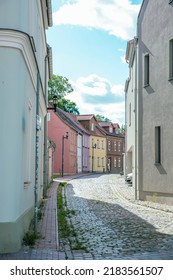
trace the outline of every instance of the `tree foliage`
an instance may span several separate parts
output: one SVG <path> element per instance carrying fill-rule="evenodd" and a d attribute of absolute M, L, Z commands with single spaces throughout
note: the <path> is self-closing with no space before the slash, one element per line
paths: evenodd
<path fill-rule="evenodd" d="M 79 114 L 79 110 L 76 106 L 76 103 L 67 99 L 64 98 L 60 99 L 60 100 L 58 104 L 58 107 L 66 112 L 72 113 L 73 114 L 77 114 L 75 115 Z"/>
<path fill-rule="evenodd" d="M 101 115 L 97 114 L 96 117 L 97 121 L 100 121 L 111 122 L 111 120 Z"/>
<path fill-rule="evenodd" d="M 55 94 L 57 95 L 58 99 L 67 96 L 65 95 L 73 91 L 73 89 L 69 81 L 66 77 L 53 75 L 52 80 L 51 79 L 48 83 L 48 88 L 49 98 L 50 98 Z"/>
<path fill-rule="evenodd" d="M 75 114 L 79 114 L 79 110 L 76 105 L 76 103 L 65 98 L 65 96 L 69 93 L 73 92 L 73 89 L 69 81 L 66 77 L 53 75 L 52 80 L 49 81 L 48 86 L 48 97 L 50 104 L 52 101 L 52 99 L 54 95 L 57 95 L 58 101 L 58 107 L 66 112 L 72 113 Z"/>

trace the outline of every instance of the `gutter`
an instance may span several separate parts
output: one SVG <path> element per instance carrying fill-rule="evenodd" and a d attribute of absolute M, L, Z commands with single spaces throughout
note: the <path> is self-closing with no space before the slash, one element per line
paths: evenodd
<path fill-rule="evenodd" d="M 48 23 L 49 27 L 53 26 L 52 11 L 52 7 L 51 0 L 46 0 L 47 7 L 47 11 Z"/>
<path fill-rule="evenodd" d="M 138 122 L 137 124 L 138 110 L 137 103 L 138 99 L 137 96 L 138 92 L 137 88 L 138 82 L 138 50 L 137 43 L 138 45 L 138 39 L 139 38 L 135 37 L 135 90 L 134 88 L 135 94 L 135 200 L 139 199 L 137 198 L 138 180 L 137 175 L 138 177 L 138 171 L 137 173 L 138 165 L 138 133 Z"/>

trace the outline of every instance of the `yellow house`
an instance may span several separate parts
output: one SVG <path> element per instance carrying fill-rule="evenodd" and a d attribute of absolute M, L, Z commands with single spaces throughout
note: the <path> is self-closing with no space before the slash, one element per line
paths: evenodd
<path fill-rule="evenodd" d="M 90 168 L 90 172 L 106 172 L 107 168 L 107 159 L 106 140 L 106 134 L 102 128 L 101 128 L 96 119 L 93 113 L 88 115 L 78 115 L 77 118 L 85 128 L 86 129 L 90 132 L 90 152 L 89 156 Z"/>
<path fill-rule="evenodd" d="M 90 172 L 105 172 L 106 170 L 106 161 L 107 163 L 106 154 L 106 138 L 98 135 L 91 135 L 90 138 Z"/>

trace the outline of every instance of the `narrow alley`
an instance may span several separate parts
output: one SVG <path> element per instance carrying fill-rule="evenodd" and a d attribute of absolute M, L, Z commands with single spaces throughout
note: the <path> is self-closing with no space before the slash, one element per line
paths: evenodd
<path fill-rule="evenodd" d="M 67 184 L 65 196 L 66 196 L 67 208 L 76 214 L 71 215 L 71 222 L 80 242 L 95 259 L 173 259 L 173 211 L 172 207 L 162 205 L 151 202 L 134 202 L 134 190 L 132 186 L 128 186 L 120 175 L 108 174 L 110 175 L 96 175 L 88 176 L 76 179 Z M 69 259 L 73 259 L 73 254 L 67 250 L 66 254 Z M 73 248 L 73 238 L 70 242 Z"/>

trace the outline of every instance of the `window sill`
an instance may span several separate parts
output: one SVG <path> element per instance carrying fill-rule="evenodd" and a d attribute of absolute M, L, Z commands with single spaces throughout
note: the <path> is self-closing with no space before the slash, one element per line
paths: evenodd
<path fill-rule="evenodd" d="M 167 80 L 169 81 L 173 81 L 173 77 L 171 77 Z M 172 2 L 173 2 L 173 1 L 172 0 Z"/>
<path fill-rule="evenodd" d="M 169 4 L 173 3 L 173 0 L 170 0 L 169 3 Z"/>
<path fill-rule="evenodd" d="M 144 84 L 144 88 L 146 88 L 150 86 L 150 84 L 146 84 L 145 86 Z"/>
<path fill-rule="evenodd" d="M 160 166 L 162 164 L 160 163 L 154 163 L 155 166 Z"/>

